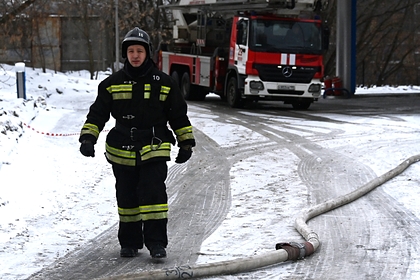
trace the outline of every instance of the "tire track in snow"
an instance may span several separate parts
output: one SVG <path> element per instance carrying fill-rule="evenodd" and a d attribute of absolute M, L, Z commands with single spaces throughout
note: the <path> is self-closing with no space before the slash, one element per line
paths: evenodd
<path fill-rule="evenodd" d="M 291 273 L 283 279 L 294 279 L 298 275 L 300 279 L 336 279 L 342 277 L 349 279 L 375 279 L 379 278 L 396 279 L 409 275 L 410 256 L 412 251 L 418 252 L 418 246 L 420 242 L 419 219 L 392 198 L 385 195 L 384 191 L 379 188 L 364 197 L 352 203 L 315 218 L 308 223 L 320 236 L 321 246 L 317 252 L 303 262 L 287 263 L 284 268 Z M 289 126 L 285 124 L 276 126 L 285 127 L 285 131 L 280 131 L 272 128 L 269 121 L 263 117 L 238 115 L 231 119 L 228 115 L 220 116 L 221 121 L 227 119 L 232 123 L 246 127 L 253 131 L 261 134 L 277 144 L 286 147 L 301 159 L 298 169 L 301 179 L 307 186 L 311 196 L 308 206 L 317 204 L 350 192 L 363 185 L 377 176 L 374 171 L 355 158 L 348 157 L 344 154 L 323 147 L 308 139 L 319 139 L 341 137 L 342 129 L 333 129 L 328 133 L 319 133 L 313 130 L 311 135 L 306 137 L 302 136 L 302 132 L 311 132 L 311 127 L 304 124 Z M 236 155 L 235 160 L 246 157 L 246 147 L 238 147 L 229 152 Z M 338 121 L 316 116 L 316 121 L 332 122 Z M 401 258 L 395 259 L 391 254 L 396 254 Z M 304 116 L 310 120 L 312 116 Z M 262 148 L 259 152 L 266 149 Z"/>

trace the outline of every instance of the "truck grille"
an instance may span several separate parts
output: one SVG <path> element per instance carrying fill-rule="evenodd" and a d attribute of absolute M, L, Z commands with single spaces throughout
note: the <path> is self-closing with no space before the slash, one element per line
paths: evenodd
<path fill-rule="evenodd" d="M 256 63 L 252 66 L 258 71 L 260 79 L 263 81 L 284 82 L 289 83 L 310 83 L 314 76 L 316 72 L 321 71 L 320 67 L 296 66 L 296 70 L 291 68 L 295 66 L 283 65 L 280 69 L 278 65 L 256 64 Z M 283 71 L 287 66 L 291 71 L 290 76 L 284 74 Z"/>

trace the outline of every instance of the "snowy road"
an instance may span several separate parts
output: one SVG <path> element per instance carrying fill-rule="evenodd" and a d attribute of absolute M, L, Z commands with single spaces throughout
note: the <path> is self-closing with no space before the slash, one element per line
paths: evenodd
<path fill-rule="evenodd" d="M 169 258 L 163 262 L 152 262 L 145 251 L 140 257 L 129 260 L 119 258 L 115 225 L 82 248 L 70 253 L 29 279 L 89 279 L 181 265 L 216 261 L 245 256 L 238 252 L 237 246 L 249 246 L 249 255 L 272 249 L 277 242 L 303 240 L 293 228 L 294 216 L 302 209 L 352 191 L 399 164 L 403 160 L 420 152 L 420 95 L 361 97 L 348 100 L 322 100 L 307 111 L 294 111 L 287 106 L 274 103 L 264 103 L 242 110 L 232 110 L 216 98 L 208 97 L 205 102 L 191 102 L 189 106 L 190 117 L 197 130 L 196 136 L 199 144 L 192 160 L 185 165 L 172 165 L 168 179 L 168 190 L 171 212 L 169 228 L 170 244 L 168 248 Z M 420 235 L 420 207 L 402 194 L 403 188 L 410 188 L 410 197 L 420 195 L 419 182 L 420 166 L 409 167 L 403 174 L 355 202 L 310 220 L 309 225 L 319 234 L 321 246 L 315 254 L 301 261 L 284 263 L 277 266 L 231 276 L 216 276 L 211 279 L 420 279 L 419 251 Z M 272 243 L 261 245 L 259 240 L 246 240 L 246 236 L 231 238 L 231 245 L 214 252 L 221 238 L 228 240 L 232 234 L 226 225 L 245 215 L 250 215 L 259 208 L 266 209 L 265 215 L 275 214 L 278 219 L 263 227 L 256 221 L 250 229 L 271 236 Z M 249 199 L 252 188 L 242 196 L 244 205 L 236 205 L 234 188 L 240 182 L 237 177 L 252 173 L 253 161 L 267 162 L 267 172 L 273 172 L 272 183 L 253 187 L 261 192 L 272 191 L 272 195 L 265 196 L 266 205 Z M 242 212 L 232 212 L 232 208 L 245 206 Z M 231 133 L 231 141 L 226 141 L 227 133 Z M 265 156 L 275 153 L 275 159 Z M 286 169 L 281 163 L 291 164 Z M 221 132 L 220 127 L 231 128 Z M 272 170 L 282 165 L 282 169 Z"/>
<path fill-rule="evenodd" d="M 378 97 L 360 98 L 352 100 L 325 100 L 311 111 L 301 112 L 285 110 L 279 106 L 272 107 L 273 103 L 259 106 L 248 112 L 238 112 L 235 123 L 246 127 L 268 138 L 269 145 L 262 149 L 257 149 L 261 154 L 265 148 L 284 147 L 299 158 L 298 175 L 308 190 L 308 205 L 314 205 L 350 192 L 387 171 L 385 166 L 394 167 L 400 162 L 389 165 L 391 161 L 404 150 L 404 146 L 417 146 L 408 157 L 419 153 L 419 123 L 413 123 L 410 116 L 418 114 L 420 107 L 419 96 L 411 95 L 403 97 Z M 357 201 L 311 220 L 310 224 L 319 235 L 322 243 L 319 252 L 304 261 L 287 264 L 283 268 L 291 274 L 283 273 L 281 279 L 418 279 L 420 275 L 418 267 L 420 233 L 418 208 L 410 209 L 386 192 L 386 188 L 379 188 Z M 379 172 L 370 168 L 370 160 L 375 160 L 374 153 L 389 153 L 390 162 L 382 164 L 383 169 Z M 412 173 L 403 175 L 393 181 L 394 187 L 399 187 L 398 180 L 416 181 L 411 185 L 419 187 L 419 177 L 413 178 Z M 219 107 L 212 107 L 212 112 L 224 119 L 232 119 L 231 113 L 225 114 L 226 110 Z M 269 279 L 280 279 L 280 277 L 272 273 Z M 383 124 L 378 126 L 377 119 L 383 119 Z M 410 171 L 418 170 L 418 165 Z M 260 274 L 265 278 L 269 275 Z"/>

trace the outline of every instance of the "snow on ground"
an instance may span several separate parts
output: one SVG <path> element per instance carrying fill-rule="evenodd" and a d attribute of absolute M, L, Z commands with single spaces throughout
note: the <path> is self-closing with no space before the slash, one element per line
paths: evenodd
<path fill-rule="evenodd" d="M 26 100 L 17 98 L 14 66 L 0 65 L 0 278 L 8 280 L 25 278 L 93 238 L 114 224 L 118 220 L 114 195 L 114 181 L 108 165 L 103 157 L 85 158 L 79 154 L 78 134 L 89 107 L 95 98 L 97 84 L 110 73 L 100 73 L 98 80 L 89 80 L 89 73 L 85 71 L 70 73 L 56 73 L 49 70 L 45 73 L 38 69 L 26 68 Z M 199 262 L 222 261 L 237 256 L 247 256 L 273 249 L 272 237 L 292 239 L 300 237 L 293 228 L 294 218 L 305 205 L 306 187 L 297 179 L 298 158 L 285 149 L 264 153 L 266 160 L 262 165 L 255 156 L 236 163 L 231 170 L 232 207 L 225 221 L 202 245 Z M 393 139 L 383 139 L 383 148 L 378 150 L 375 157 L 358 154 L 379 176 L 408 157 L 420 152 L 418 134 L 409 134 L 411 130 L 419 131 L 420 116 L 400 115 L 407 121 Z M 204 132 L 222 147 L 228 148 L 246 139 L 250 143 L 255 143 L 264 136 L 250 132 L 243 127 L 232 124 L 222 125 L 213 121 L 211 112 L 194 113 L 191 109 L 190 118 L 194 127 Z M 420 217 L 420 206 L 416 202 L 419 192 L 412 187 L 419 182 L 414 175 L 419 174 L 420 168 L 416 167 L 407 171 L 414 180 L 398 181 L 398 189 L 388 185 L 385 189 Z M 420 92 L 420 86 L 358 88 L 356 94 Z M 370 140 L 355 134 L 350 143 L 344 143 L 339 139 L 324 143 L 332 148 L 339 147 L 351 153 L 358 144 Z M 378 134 L 385 133 L 387 120 L 371 119 L 366 130 L 377 129 Z M 104 132 L 95 148 L 97 156 L 103 154 Z M 412 145 L 406 144 L 397 147 L 399 136 L 412 138 Z M 324 124 L 313 122 L 313 128 L 319 131 L 331 129 Z M 282 181 L 282 196 L 272 195 L 278 192 L 279 173 Z M 282 219 L 281 233 L 271 225 Z M 351 124 L 346 124 L 350 127 L 341 127 L 350 137 L 352 132 Z M 272 209 L 279 205 L 283 206 L 281 213 Z M 255 228 L 264 230 L 265 240 Z M 278 159 L 279 152 L 288 156 Z M 367 120 L 362 117 L 352 122 Z M 286 186 L 294 191 L 288 193 Z M 342 114 L 334 118 L 345 118 Z M 394 123 L 388 129 L 396 128 Z"/>

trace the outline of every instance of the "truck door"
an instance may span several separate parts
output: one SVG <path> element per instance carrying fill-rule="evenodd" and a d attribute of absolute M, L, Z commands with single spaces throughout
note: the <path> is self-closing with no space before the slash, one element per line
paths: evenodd
<path fill-rule="evenodd" d="M 236 36 L 236 40 L 234 58 L 234 62 L 237 67 L 239 74 L 245 74 L 247 58 L 248 56 L 248 40 L 249 30 L 248 32 L 249 20 L 246 18 L 239 18 L 238 23 L 237 21 Z"/>

